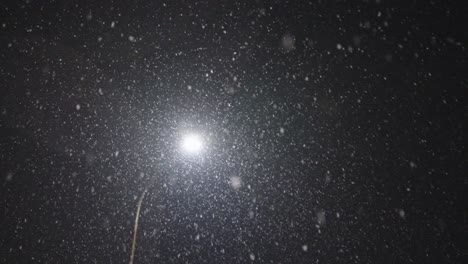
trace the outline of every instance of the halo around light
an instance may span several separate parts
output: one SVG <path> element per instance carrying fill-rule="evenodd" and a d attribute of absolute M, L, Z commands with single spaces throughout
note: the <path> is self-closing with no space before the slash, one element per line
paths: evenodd
<path fill-rule="evenodd" d="M 195 134 L 188 134 L 183 136 L 181 143 L 181 148 L 184 153 L 191 154 L 196 154 L 200 152 L 203 148 L 203 142 L 202 138 L 199 135 Z"/>

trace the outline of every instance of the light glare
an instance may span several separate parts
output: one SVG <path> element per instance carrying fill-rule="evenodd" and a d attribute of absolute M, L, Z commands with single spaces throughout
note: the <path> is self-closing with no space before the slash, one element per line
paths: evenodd
<path fill-rule="evenodd" d="M 199 135 L 194 134 L 190 134 L 185 136 L 184 135 L 182 142 L 182 150 L 187 153 L 193 154 L 197 153 L 201 151 L 203 147 L 203 143 L 202 140 Z"/>

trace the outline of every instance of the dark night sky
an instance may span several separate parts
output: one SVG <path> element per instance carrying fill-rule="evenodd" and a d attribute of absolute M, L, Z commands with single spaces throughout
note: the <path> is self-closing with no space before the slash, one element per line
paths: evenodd
<path fill-rule="evenodd" d="M 140 218 L 135 263 L 466 263 L 468 259 L 468 158 L 464 136 L 467 132 L 468 42 L 466 10 L 456 1 L 409 1 L 399 6 L 393 1 L 213 1 L 35 1 L 0 2 L 0 263 L 128 263 L 133 225 L 138 198 L 148 186 Z M 180 150 L 179 141 L 185 133 L 199 133 L 205 142 L 203 152 L 192 156 Z"/>

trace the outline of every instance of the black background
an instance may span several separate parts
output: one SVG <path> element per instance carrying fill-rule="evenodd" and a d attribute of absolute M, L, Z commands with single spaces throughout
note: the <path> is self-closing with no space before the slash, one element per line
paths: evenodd
<path fill-rule="evenodd" d="M 461 263 L 468 259 L 467 158 L 464 136 L 466 132 L 467 51 L 466 8 L 456 1 L 407 1 L 399 6 L 393 1 L 210 1 L 13 1 L 0 3 L 1 112 L 0 117 L 1 196 L 0 261 L 6 263 L 128 263 L 134 216 L 139 195 L 148 187 L 141 214 L 135 263 Z M 207 144 L 200 157 L 189 157 L 177 149 L 180 138 L 186 131 L 199 131 Z M 230 184 L 232 177 L 241 179 L 241 188 L 233 188 Z"/>

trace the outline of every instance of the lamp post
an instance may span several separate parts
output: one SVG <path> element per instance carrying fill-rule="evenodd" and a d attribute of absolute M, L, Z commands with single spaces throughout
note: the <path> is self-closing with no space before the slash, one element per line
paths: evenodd
<path fill-rule="evenodd" d="M 182 139 L 180 145 L 181 149 L 184 154 L 195 155 L 201 152 L 203 148 L 203 141 L 199 135 L 195 134 L 186 134 Z M 136 247 L 136 243 L 138 224 L 140 212 L 143 200 L 145 195 L 149 188 L 145 188 L 145 189 L 142 193 L 138 202 L 133 231 L 133 237 L 131 247 L 131 252 L 129 264 L 133 264 Z"/>

